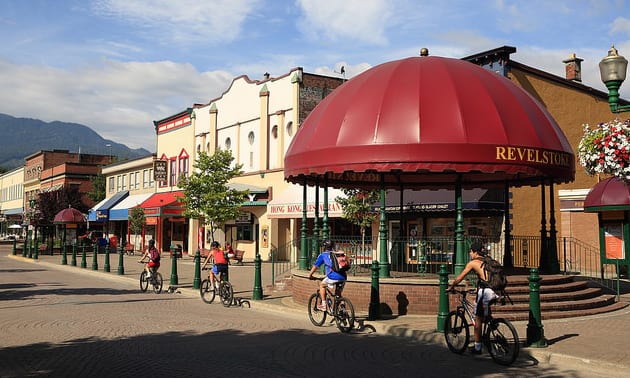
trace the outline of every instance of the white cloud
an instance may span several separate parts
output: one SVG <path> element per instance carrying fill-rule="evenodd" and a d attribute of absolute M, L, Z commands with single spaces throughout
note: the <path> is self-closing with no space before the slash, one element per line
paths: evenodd
<path fill-rule="evenodd" d="M 323 38 L 332 42 L 346 39 L 380 45 L 387 44 L 386 29 L 392 15 L 392 5 L 385 0 L 346 0 L 342 1 L 334 0 L 297 0 L 296 4 L 303 10 L 303 19 L 298 26 L 302 32 L 314 39 Z"/>
<path fill-rule="evenodd" d="M 260 0 L 218 0 L 208 1 L 186 0 L 146 0 L 141 2 L 125 0 L 96 0 L 93 9 L 97 14 L 117 18 L 124 22 L 146 30 L 155 39 L 161 39 L 165 41 L 189 44 L 201 41 L 207 43 L 227 43 L 237 38 L 241 32 L 242 25 L 248 15 L 255 12 Z"/>
<path fill-rule="evenodd" d="M 630 19 L 622 17 L 617 17 L 613 22 L 610 32 L 611 35 L 619 33 L 620 34 L 625 34 L 626 37 L 630 37 Z"/>
<path fill-rule="evenodd" d="M 142 147 L 152 150 L 155 144 L 153 121 L 166 117 L 198 103 L 204 103 L 220 94 L 232 79 L 232 75 L 224 71 L 198 72 L 191 64 L 179 64 L 167 61 L 151 63 L 104 61 L 98 66 L 87 66 L 71 70 L 66 70 L 36 65 L 17 65 L 0 59 L 0 81 L 13 90 L 0 92 L 0 112 L 19 117 L 30 117 L 50 121 L 58 120 L 83 124 L 93 129 L 103 137 L 135 148 Z"/>

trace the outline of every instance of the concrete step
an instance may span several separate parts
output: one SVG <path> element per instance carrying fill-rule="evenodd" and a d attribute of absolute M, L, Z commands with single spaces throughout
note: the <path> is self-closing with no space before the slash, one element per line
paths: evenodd
<path fill-rule="evenodd" d="M 563 301 L 551 302 L 541 301 L 540 305 L 541 313 L 553 311 L 566 311 L 583 310 L 607 306 L 615 303 L 616 297 L 613 295 L 603 294 L 595 297 L 583 299 L 571 299 Z M 512 305 L 508 305 L 502 306 L 498 305 L 493 308 L 494 314 L 505 312 L 523 312 L 528 314 L 530 307 L 528 302 L 524 302 L 522 303 L 515 303 Z"/>
<path fill-rule="evenodd" d="M 575 317 L 579 317 L 607 313 L 620 310 L 627 307 L 629 303 L 621 302 L 615 302 L 605 306 L 592 308 L 575 310 L 549 311 L 541 311 L 541 320 L 557 319 L 561 319 Z M 493 308 L 493 316 L 497 318 L 505 318 L 511 321 L 524 321 L 529 320 L 529 313 L 521 312 L 498 312 Z"/>
<path fill-rule="evenodd" d="M 596 297 L 602 294 L 602 290 L 599 288 L 582 287 L 577 290 L 567 291 L 541 292 L 540 297 L 541 302 L 557 302 L 571 300 L 584 299 Z M 525 292 L 518 292 L 515 294 L 510 290 L 508 288 L 507 292 L 514 303 L 529 303 L 529 291 Z"/>

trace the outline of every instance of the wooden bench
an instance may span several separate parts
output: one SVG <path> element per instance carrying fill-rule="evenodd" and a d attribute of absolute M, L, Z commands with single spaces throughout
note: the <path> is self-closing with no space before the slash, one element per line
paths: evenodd
<path fill-rule="evenodd" d="M 131 243 L 127 243 L 124 248 L 125 254 L 128 255 L 134 255 L 135 253 L 134 247 Z"/>
<path fill-rule="evenodd" d="M 236 249 L 238 250 L 234 250 L 234 256 L 229 258 L 231 259 L 229 260 L 236 260 L 238 265 L 243 265 L 243 259 L 245 251 Z"/>

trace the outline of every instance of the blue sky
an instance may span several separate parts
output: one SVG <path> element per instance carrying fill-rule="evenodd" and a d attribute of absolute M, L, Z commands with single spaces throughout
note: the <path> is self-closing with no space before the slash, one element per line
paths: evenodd
<path fill-rule="evenodd" d="M 529 1 L 463 1 L 442 2 L 418 0 L 114 0 L 1 0 L 0 8 L 0 113 L 49 121 L 57 120 L 85 124 L 103 136 L 134 148 L 143 147 L 155 152 L 155 138 L 153 122 L 185 109 L 195 103 L 206 103 L 226 90 L 233 78 L 244 74 L 259 80 L 265 72 L 277 77 L 300 65 L 308 72 L 336 75 L 344 65 L 347 79 L 383 62 L 417 55 L 422 47 L 427 47 L 432 55 L 458 58 L 505 45 L 516 46 L 513 60 L 565 77 L 563 60 L 573 53 L 582 59 L 583 83 L 604 91 L 597 65 L 614 42 L 620 54 L 630 58 L 630 1 L 615 0 Z M 630 83 L 624 83 L 622 97 L 630 99 Z"/>

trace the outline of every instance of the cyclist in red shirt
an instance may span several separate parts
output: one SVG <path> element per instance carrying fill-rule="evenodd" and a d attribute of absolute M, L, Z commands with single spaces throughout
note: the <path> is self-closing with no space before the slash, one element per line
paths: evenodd
<path fill-rule="evenodd" d="M 149 262 L 145 265 L 145 269 L 147 272 L 147 277 L 151 277 L 151 268 L 154 268 L 154 272 L 158 273 L 157 272 L 160 266 L 160 254 L 155 245 L 155 240 L 149 240 L 149 247 L 144 253 L 139 262 L 143 262 L 146 257 L 149 257 Z"/>
<path fill-rule="evenodd" d="M 214 264 L 212 269 L 209 273 L 209 277 L 212 289 L 216 288 L 214 284 L 215 275 L 219 280 L 221 273 L 228 273 L 228 262 L 225 256 L 224 251 L 220 249 L 220 244 L 216 241 L 211 242 L 211 250 L 204 262 L 202 266 L 202 269 L 206 267 L 207 264 L 210 260 L 212 258 Z"/>

